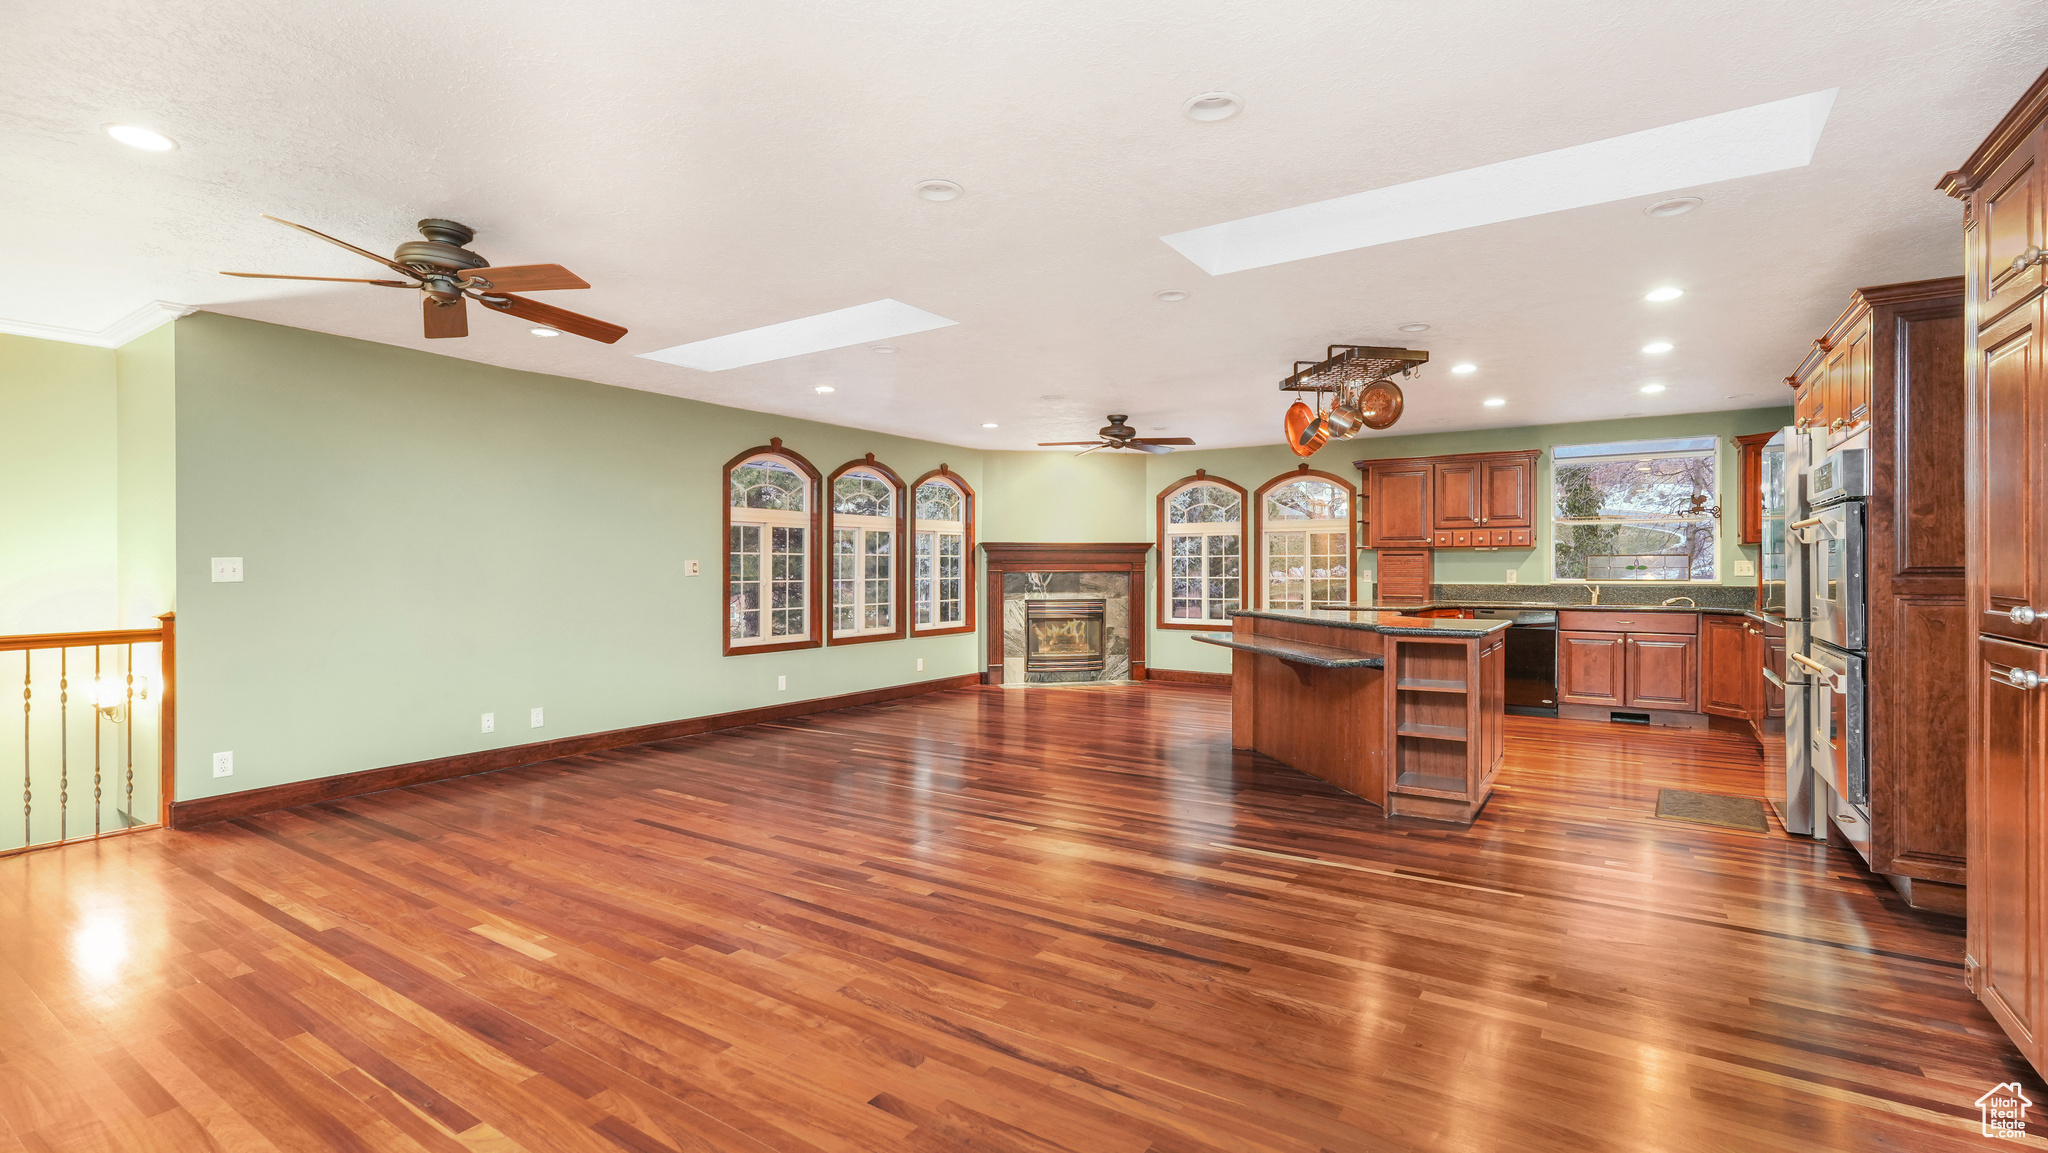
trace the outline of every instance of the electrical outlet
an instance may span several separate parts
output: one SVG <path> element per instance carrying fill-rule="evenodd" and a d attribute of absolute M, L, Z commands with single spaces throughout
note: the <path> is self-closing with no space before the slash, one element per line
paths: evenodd
<path fill-rule="evenodd" d="M 925 662 L 923 658 L 917 658 L 915 665 L 915 671 L 921 672 L 924 671 L 925 666 Z"/>
<path fill-rule="evenodd" d="M 1518 570 L 1514 569 L 1507 569 L 1505 572 L 1505 583 L 1518 583 Z"/>
<path fill-rule="evenodd" d="M 777 691 L 786 691 L 787 687 L 787 675 L 778 675 L 777 680 Z"/>
<path fill-rule="evenodd" d="M 218 778 L 230 777 L 234 774 L 233 761 L 234 755 L 232 751 L 218 752 L 213 755 L 213 777 Z"/>
<path fill-rule="evenodd" d="M 211 580 L 216 583 L 231 582 L 240 582 L 244 581 L 243 558 L 237 557 L 216 557 L 211 559 L 212 571 Z"/>
<path fill-rule="evenodd" d="M 1737 576 L 1755 576 L 1756 572 L 1754 562 L 1746 558 L 1739 558 L 1734 562 L 1733 573 Z"/>
<path fill-rule="evenodd" d="M 530 727 L 535 728 L 543 727 L 544 723 L 544 710 L 540 707 L 535 707 L 531 709 L 530 722 Z"/>
<path fill-rule="evenodd" d="M 683 575 L 687 577 L 695 577 L 700 575 L 700 562 L 697 560 L 686 560 L 683 564 Z"/>
<path fill-rule="evenodd" d="M 493 713 L 483 713 L 481 717 L 481 732 L 487 734 L 494 732 L 495 722 Z"/>

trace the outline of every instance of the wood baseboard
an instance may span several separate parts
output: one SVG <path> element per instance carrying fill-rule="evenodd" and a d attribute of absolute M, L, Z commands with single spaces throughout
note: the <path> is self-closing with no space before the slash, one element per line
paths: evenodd
<path fill-rule="evenodd" d="M 1148 678 L 1153 680 L 1229 687 L 1232 683 L 1232 674 L 1170 669 L 1152 668 L 1147 671 Z"/>
<path fill-rule="evenodd" d="M 295 807 L 498 770 L 570 756 L 978 685 L 979 674 L 967 674 L 789 703 L 599 732 L 464 754 L 173 803 L 170 807 L 170 828 L 181 829 Z"/>

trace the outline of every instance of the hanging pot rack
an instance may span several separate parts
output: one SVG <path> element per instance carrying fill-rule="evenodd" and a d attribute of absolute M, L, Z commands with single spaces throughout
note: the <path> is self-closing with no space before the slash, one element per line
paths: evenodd
<path fill-rule="evenodd" d="M 1330 345 L 1325 360 L 1318 362 L 1295 361 L 1295 373 L 1281 382 L 1279 389 L 1296 393 L 1297 399 L 1282 422 L 1289 447 L 1299 456 L 1311 455 L 1331 439 L 1347 439 L 1366 429 L 1383 430 L 1397 422 L 1403 407 L 1402 393 L 1393 376 L 1411 377 L 1429 357 L 1427 351 L 1370 346 Z M 1331 394 L 1319 411 L 1302 402 L 1301 393 Z"/>
<path fill-rule="evenodd" d="M 1373 346 L 1329 345 L 1326 360 L 1318 362 L 1295 361 L 1295 373 L 1279 383 L 1280 391 L 1330 393 L 1362 387 L 1372 381 L 1389 378 L 1396 374 L 1407 376 L 1429 359 L 1428 351 Z"/>

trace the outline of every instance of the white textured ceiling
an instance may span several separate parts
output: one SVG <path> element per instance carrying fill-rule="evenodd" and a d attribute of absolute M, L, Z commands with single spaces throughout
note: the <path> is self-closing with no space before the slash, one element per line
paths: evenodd
<path fill-rule="evenodd" d="M 332 0 L 326 3 L 84 0 L 10 6 L 0 46 L 0 323 L 100 331 L 152 300 L 749 408 L 994 449 L 1089 433 L 1109 410 L 1215 447 L 1278 442 L 1277 380 L 1330 342 L 1404 343 L 1434 354 L 1396 433 L 1783 404 L 1781 380 L 1855 287 L 1959 271 L 1959 210 L 1934 191 L 2048 61 L 2048 7 L 2035 0 L 1695 3 L 1299 0 L 1055 3 L 864 0 L 717 3 Z M 1706 206 L 1681 218 L 1650 219 L 1630 200 L 1210 278 L 1158 239 L 1172 233 L 1833 87 L 1841 90 L 1811 166 L 1691 190 Z M 425 215 L 467 221 L 493 263 L 562 262 L 596 287 L 535 296 L 631 327 L 618 346 L 527 336 L 525 325 L 472 308 L 469 339 L 425 342 L 413 298 L 384 288 L 231 281 L 219 269 L 374 277 L 377 266 L 258 218 L 266 211 L 387 252 Z M 895 357 L 852 348 L 712 374 L 636 358 L 643 352 L 891 297 L 960 323 L 893 341 Z M 1184 120 L 1181 102 L 1214 88 L 1242 94 L 1247 111 L 1220 124 Z M 144 123 L 181 142 L 170 154 L 138 153 L 100 134 L 106 122 Z M 927 177 L 964 184 L 961 200 L 931 204 L 912 192 Z M 1665 282 L 1688 290 L 1674 305 L 1640 300 Z M 1658 360 L 1637 351 L 1655 337 L 1678 347 Z"/>

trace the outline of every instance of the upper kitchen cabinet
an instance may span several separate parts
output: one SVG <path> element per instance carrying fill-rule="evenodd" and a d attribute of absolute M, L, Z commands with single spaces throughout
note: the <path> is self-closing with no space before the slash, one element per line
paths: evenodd
<path fill-rule="evenodd" d="M 1432 471 L 1426 459 L 1374 462 L 1360 462 L 1370 510 L 1369 536 L 1365 544 L 1373 548 L 1426 548 L 1430 545 Z"/>
<path fill-rule="evenodd" d="M 1738 506 L 1739 542 L 1748 545 L 1760 545 L 1762 537 L 1763 450 L 1770 440 L 1778 434 L 1775 430 L 1735 438 L 1739 456 L 1739 491 Z"/>
<path fill-rule="evenodd" d="M 1867 302 L 1859 295 L 1826 334 L 1814 341 L 1812 350 L 1790 380 L 1797 390 L 1794 400 L 1795 424 L 1801 428 L 1826 428 L 1830 444 L 1840 443 L 1870 425 L 1871 352 L 1872 329 Z"/>
<path fill-rule="evenodd" d="M 1368 547 L 1406 549 L 1420 547 L 1453 548 L 1534 547 L 1535 464 L 1539 451 L 1525 451 L 1354 462 L 1363 474 L 1371 511 L 1367 541 Z"/>
<path fill-rule="evenodd" d="M 1961 168 L 1942 181 L 1942 189 L 1965 200 L 1965 270 L 1979 326 L 1988 326 L 2043 288 L 2048 261 L 2048 178 L 2043 172 L 2045 128 L 2040 118 L 2044 102 L 2039 83 Z"/>
<path fill-rule="evenodd" d="M 2048 637 L 2048 541 L 2048 501 L 2037 496 L 2048 474 L 2048 451 L 2044 451 L 2043 434 L 2048 431 L 2048 371 L 2044 371 L 2044 312 L 2048 303 L 2040 296 L 1995 322 L 1979 335 L 1972 410 L 1977 416 L 1972 432 L 1977 465 L 1971 477 L 1982 488 L 1972 506 L 1976 541 L 1974 573 L 1982 591 L 1975 627 L 1979 633 L 2038 644 Z"/>

